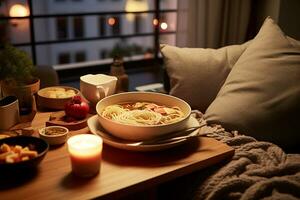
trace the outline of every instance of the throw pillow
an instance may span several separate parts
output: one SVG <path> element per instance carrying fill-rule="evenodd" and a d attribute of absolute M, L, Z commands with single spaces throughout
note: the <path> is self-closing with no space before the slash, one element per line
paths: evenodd
<path fill-rule="evenodd" d="M 232 67 L 250 43 L 248 42 L 241 45 L 234 45 L 225 47 L 218 49 L 190 48 L 181 48 L 163 44 L 161 47 L 161 52 L 163 56 L 166 70 L 170 80 L 170 94 L 183 99 L 189 103 L 193 109 L 197 109 L 204 112 L 210 104 L 215 98 L 218 92 L 219 91 Z"/>
<path fill-rule="evenodd" d="M 257 35 L 233 67 L 217 96 L 205 113 L 204 118 L 210 123 L 215 123 L 220 124 L 225 128 L 232 130 L 237 130 L 241 132 L 252 136 L 259 140 L 263 140 L 273 142 L 283 147 L 294 147 L 300 144 L 300 46 L 300 42 L 286 36 L 270 17 L 268 17 Z"/>

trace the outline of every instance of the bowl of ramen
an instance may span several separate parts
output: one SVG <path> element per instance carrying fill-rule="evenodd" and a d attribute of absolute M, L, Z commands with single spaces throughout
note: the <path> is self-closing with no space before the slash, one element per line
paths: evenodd
<path fill-rule="evenodd" d="M 127 140 L 137 141 L 144 140 L 149 140 L 171 132 L 184 129 L 187 125 L 191 112 L 191 107 L 183 100 L 176 97 L 164 94 L 151 92 L 126 92 L 109 96 L 104 98 L 97 103 L 96 108 L 99 122 L 104 129 L 109 133 L 117 137 Z"/>
<path fill-rule="evenodd" d="M 47 87 L 42 89 L 38 91 L 37 96 L 37 103 L 39 107 L 51 109 L 56 110 L 63 110 L 66 103 L 71 100 L 73 96 L 77 95 L 79 92 L 79 90 L 75 88 L 66 86 L 55 86 L 51 87 Z"/>

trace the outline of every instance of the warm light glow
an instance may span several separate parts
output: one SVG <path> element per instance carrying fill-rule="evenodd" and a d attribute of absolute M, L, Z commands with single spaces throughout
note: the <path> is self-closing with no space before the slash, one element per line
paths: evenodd
<path fill-rule="evenodd" d="M 10 17 L 24 17 L 29 15 L 29 12 L 25 6 L 20 4 L 16 4 L 14 5 L 10 8 L 9 13 Z"/>
<path fill-rule="evenodd" d="M 68 143 L 69 152 L 73 155 L 75 156 L 82 157 L 92 157 L 96 154 L 99 154 L 102 150 L 102 141 L 100 137 L 93 135 L 85 134 L 81 134 L 83 135 L 77 135 L 70 138 L 67 143 Z"/>
<path fill-rule="evenodd" d="M 125 6 L 125 11 L 128 12 L 140 12 L 149 10 L 149 8 L 147 0 L 127 0 Z M 126 16 L 127 20 L 132 21 L 134 20 L 134 14 L 126 14 Z M 142 16 L 144 16 L 143 14 Z"/>
<path fill-rule="evenodd" d="M 116 22 L 115 18 L 111 17 L 108 19 L 108 23 L 110 26 L 114 26 Z"/>
<path fill-rule="evenodd" d="M 159 23 L 158 19 L 153 19 L 153 25 L 156 26 L 159 24 Z"/>
<path fill-rule="evenodd" d="M 168 28 L 168 24 L 166 22 L 162 22 L 160 26 L 162 30 L 166 30 Z"/>
<path fill-rule="evenodd" d="M 70 155 L 71 164 L 72 168 L 72 172 L 76 175 L 83 177 L 88 177 L 96 175 L 99 171 L 100 169 L 102 150 L 102 143 L 103 143 L 102 139 L 98 136 L 90 134 L 79 134 L 81 135 L 76 135 L 69 138 L 67 142 L 68 146 L 68 150 Z"/>

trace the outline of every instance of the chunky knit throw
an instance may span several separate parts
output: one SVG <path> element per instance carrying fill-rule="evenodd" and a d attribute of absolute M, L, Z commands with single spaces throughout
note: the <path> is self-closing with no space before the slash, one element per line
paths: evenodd
<path fill-rule="evenodd" d="M 214 138 L 227 144 L 235 149 L 235 154 L 231 160 L 225 163 L 221 163 L 209 169 L 199 171 L 178 181 L 175 181 L 177 185 L 172 187 L 177 187 L 180 194 L 176 197 L 187 199 L 197 199 L 218 200 L 231 199 L 254 200 L 260 199 L 271 200 L 283 199 L 285 200 L 300 199 L 300 154 L 287 154 L 279 147 L 274 144 L 268 142 L 258 141 L 251 137 L 240 134 L 236 132 L 228 132 L 218 125 L 208 125 L 200 129 L 200 132 L 209 133 L 208 136 Z M 200 123 L 206 123 L 202 117 L 202 112 L 194 111 L 194 116 L 198 119 Z"/>

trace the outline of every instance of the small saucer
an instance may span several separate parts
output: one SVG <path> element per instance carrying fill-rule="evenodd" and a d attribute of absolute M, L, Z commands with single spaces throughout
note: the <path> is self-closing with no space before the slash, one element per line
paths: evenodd
<path fill-rule="evenodd" d="M 95 116 L 90 117 L 87 122 L 89 128 L 91 132 L 92 133 L 101 137 L 102 137 L 104 143 L 110 146 L 121 149 L 133 151 L 155 151 L 167 149 L 178 145 L 182 144 L 188 140 L 184 139 L 176 141 L 165 143 L 146 145 L 131 145 L 132 141 L 124 140 L 116 137 L 105 131 L 101 125 L 98 120 L 98 115 L 93 115 Z M 199 125 L 199 122 L 195 118 L 191 116 L 189 119 L 187 127 L 191 127 Z"/>

